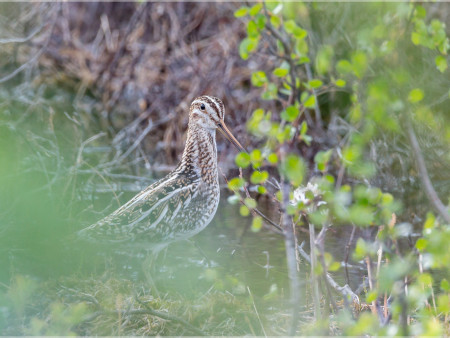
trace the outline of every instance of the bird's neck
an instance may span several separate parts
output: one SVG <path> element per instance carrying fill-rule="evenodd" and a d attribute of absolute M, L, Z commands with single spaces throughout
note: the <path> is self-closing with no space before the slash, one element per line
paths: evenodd
<path fill-rule="evenodd" d="M 190 171 L 194 170 L 206 183 L 214 184 L 218 180 L 217 161 L 217 154 L 216 141 L 215 139 L 216 133 L 215 129 L 207 129 L 199 126 L 193 123 L 190 123 L 188 129 L 186 144 L 182 157 L 179 170 Z"/>

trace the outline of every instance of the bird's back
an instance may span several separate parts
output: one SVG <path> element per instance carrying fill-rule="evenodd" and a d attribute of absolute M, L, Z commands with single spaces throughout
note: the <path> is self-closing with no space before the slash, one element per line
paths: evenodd
<path fill-rule="evenodd" d="M 174 171 L 169 175 L 149 186 L 121 207 L 98 222 L 84 229 L 79 233 L 84 237 L 103 242 L 144 242 L 149 247 L 157 245 L 164 245 L 176 240 L 190 237 L 203 229 L 210 222 L 216 211 L 219 200 L 219 185 L 209 185 L 202 181 L 201 177 L 194 172 Z"/>

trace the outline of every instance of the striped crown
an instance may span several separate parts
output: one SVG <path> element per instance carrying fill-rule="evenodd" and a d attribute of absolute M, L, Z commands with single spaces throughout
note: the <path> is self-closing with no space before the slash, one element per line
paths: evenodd
<path fill-rule="evenodd" d="M 210 129 L 216 129 L 221 121 L 223 121 L 225 113 L 225 108 L 223 102 L 219 99 L 215 97 L 211 96 L 202 96 L 195 99 L 192 103 L 190 109 L 190 121 L 191 121 L 205 128 Z"/>

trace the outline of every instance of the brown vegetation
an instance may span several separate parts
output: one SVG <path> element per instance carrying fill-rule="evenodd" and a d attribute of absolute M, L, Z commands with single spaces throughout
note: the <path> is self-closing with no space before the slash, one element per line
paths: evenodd
<path fill-rule="evenodd" d="M 92 95 L 100 100 L 101 106 L 96 107 L 96 116 L 101 124 L 115 133 L 125 127 L 126 133 L 134 140 L 145 132 L 145 152 L 151 159 L 161 163 L 175 163 L 184 145 L 184 135 L 187 123 L 187 111 L 190 103 L 194 98 L 203 94 L 213 95 L 222 98 L 227 108 L 229 123 L 236 134 L 245 142 L 244 133 L 247 116 L 255 107 L 252 100 L 260 95 L 256 89 L 250 90 L 249 79 L 252 70 L 238 56 L 238 46 L 244 27 L 233 18 L 234 4 L 189 3 L 68 3 L 59 5 L 55 29 L 41 64 L 46 69 L 42 74 L 48 82 L 49 77 L 62 84 L 75 80 L 76 96 Z M 148 120 L 153 124 L 154 128 L 147 128 Z"/>

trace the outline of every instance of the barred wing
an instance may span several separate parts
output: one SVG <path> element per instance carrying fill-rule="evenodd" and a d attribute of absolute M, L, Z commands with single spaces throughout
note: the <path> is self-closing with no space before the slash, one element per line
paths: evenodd
<path fill-rule="evenodd" d="M 133 198 L 128 202 L 108 216 L 96 223 L 80 231 L 80 235 L 87 238 L 102 241 L 116 242 L 129 241 L 138 237 L 150 241 L 162 241 L 171 232 L 167 225 L 176 218 L 177 214 L 189 205 L 192 199 L 198 195 L 199 178 L 194 179 L 185 175 L 172 173 L 148 187 Z"/>

